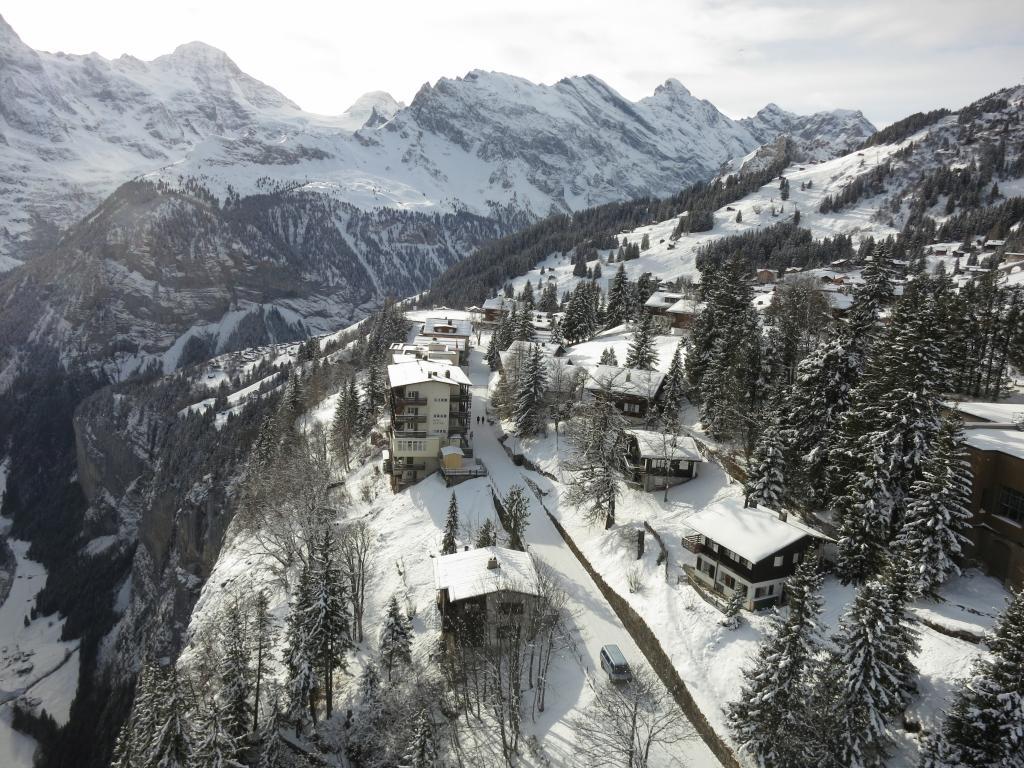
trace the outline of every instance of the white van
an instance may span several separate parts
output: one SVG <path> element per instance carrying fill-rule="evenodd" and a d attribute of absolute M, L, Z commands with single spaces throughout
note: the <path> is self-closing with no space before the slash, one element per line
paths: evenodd
<path fill-rule="evenodd" d="M 629 682 L 632 678 L 632 673 L 628 663 L 617 645 L 606 645 L 601 648 L 600 655 L 601 666 L 606 672 L 611 680 L 617 682 Z"/>

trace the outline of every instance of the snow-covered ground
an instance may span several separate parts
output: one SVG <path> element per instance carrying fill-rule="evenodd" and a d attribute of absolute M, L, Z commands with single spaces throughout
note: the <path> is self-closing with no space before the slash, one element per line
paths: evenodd
<path fill-rule="evenodd" d="M 508 438 L 543 474 L 521 471 L 546 492 L 544 504 L 568 531 L 588 559 L 616 591 L 634 607 L 654 631 L 707 718 L 719 734 L 729 740 L 721 707 L 737 697 L 744 679 L 744 672 L 769 623 L 767 615 L 745 613 L 743 625 L 734 631 L 722 627 L 720 610 L 706 603 L 681 575 L 683 564 L 694 565 L 696 556 L 682 546 L 682 537 L 690 532 L 685 519 L 709 504 L 727 497 L 741 498 L 743 489 L 715 463 L 702 464 L 698 478 L 669 490 L 647 493 L 626 487 L 617 506 L 617 525 L 608 531 L 588 526 L 564 499 L 562 461 L 571 450 L 566 440 L 551 433 L 545 438 L 522 440 Z M 936 728 L 950 696 L 984 646 L 953 636 L 963 631 L 982 637 L 1005 606 L 1008 593 L 998 582 L 974 570 L 945 585 L 941 602 L 920 601 L 912 611 L 931 626 L 921 626 L 921 652 L 915 660 L 920 670 L 920 694 L 908 710 L 908 718 L 920 722 L 927 731 Z M 612 329 L 592 341 L 568 348 L 568 355 L 579 362 L 595 362 L 605 346 L 612 346 L 620 357 L 632 337 L 627 327 Z M 853 598 L 854 590 L 829 577 L 824 588 L 826 608 L 823 620 L 826 637 L 837 628 L 840 617 Z M 643 560 L 635 561 L 636 532 L 646 521 L 662 536 L 669 554 L 667 566 L 657 566 L 658 545 L 649 535 Z M 893 766 L 915 766 L 917 743 L 912 735 L 899 732 Z M 659 370 L 667 370 L 678 337 L 658 336 Z M 642 574 L 643 588 L 630 593 L 629 576 L 636 568 Z M 682 423 L 693 424 L 696 414 L 688 408 Z M 706 441 L 696 424 L 685 431 Z M 949 635 L 932 628 L 948 629 Z"/>
<path fill-rule="evenodd" d="M 14 731 L 11 726 L 12 704 L 20 698 L 51 714 L 59 725 L 66 722 L 77 687 L 79 666 L 78 641 L 62 642 L 60 637 L 64 621 L 55 616 L 39 617 L 26 623 L 38 593 L 46 584 L 46 572 L 42 565 L 27 557 L 29 543 L 10 539 L 10 545 L 17 559 L 16 574 L 10 593 L 0 608 L 0 766 L 7 768 L 31 768 L 35 742 L 32 738 Z"/>

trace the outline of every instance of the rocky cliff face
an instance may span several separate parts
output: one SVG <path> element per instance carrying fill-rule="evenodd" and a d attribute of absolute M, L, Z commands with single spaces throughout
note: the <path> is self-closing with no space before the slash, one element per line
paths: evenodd
<path fill-rule="evenodd" d="M 782 135 L 790 136 L 804 160 L 827 160 L 854 150 L 876 131 L 875 127 L 860 111 L 848 110 L 823 111 L 810 115 L 799 115 L 782 109 L 774 103 L 770 103 L 753 116 L 739 121 L 760 143 L 765 144 Z"/>
<path fill-rule="evenodd" d="M 387 297 L 414 294 L 476 244 L 511 231 L 520 223 L 515 215 L 483 217 L 464 212 L 433 216 L 384 209 L 369 213 L 313 192 L 293 191 L 242 198 L 221 206 L 200 188 L 169 190 L 147 182 L 132 182 L 125 185 L 63 239 L 59 247 L 0 279 L 0 328 L 6 342 L 0 366 L 15 364 L 29 342 L 43 340 L 58 349 L 65 360 L 92 361 L 116 381 L 153 365 L 165 371 L 227 351 L 262 343 L 291 340 L 349 325 Z"/>

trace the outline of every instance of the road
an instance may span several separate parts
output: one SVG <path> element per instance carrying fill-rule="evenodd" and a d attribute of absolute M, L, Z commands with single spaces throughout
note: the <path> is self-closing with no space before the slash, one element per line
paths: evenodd
<path fill-rule="evenodd" d="M 557 573 L 568 596 L 579 632 L 578 657 L 585 675 L 575 670 L 564 670 L 557 684 L 549 685 L 549 715 L 569 714 L 569 710 L 576 709 L 592 695 L 586 676 L 595 684 L 603 683 L 603 675 L 598 658 L 601 645 L 617 644 L 632 665 L 647 665 L 644 656 L 598 588 L 565 543 L 538 501 L 529 492 L 530 518 L 525 537 L 530 551 Z M 501 496 L 516 483 L 525 486 L 523 470 L 511 461 L 491 427 L 477 423 L 474 417 L 474 455 L 487 466 L 491 483 Z M 685 765 L 699 768 L 721 765 L 701 739 L 696 737 L 692 740 L 674 748 L 672 755 L 661 755 L 657 765 Z M 481 347 L 472 349 L 468 372 L 473 385 L 473 417 L 485 415 L 487 400 L 487 384 L 491 373 L 483 358 Z M 572 756 L 571 734 L 562 718 L 553 718 L 545 742 L 555 751 Z"/>

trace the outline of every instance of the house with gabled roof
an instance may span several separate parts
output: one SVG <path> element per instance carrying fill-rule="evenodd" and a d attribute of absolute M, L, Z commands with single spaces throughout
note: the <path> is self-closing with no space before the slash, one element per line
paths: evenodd
<path fill-rule="evenodd" d="M 538 574 L 532 556 L 526 552 L 495 546 L 471 549 L 434 558 L 434 574 L 437 608 L 442 618 L 442 632 L 451 642 L 457 638 L 471 644 L 496 643 L 529 626 L 540 593 Z"/>
<path fill-rule="evenodd" d="M 696 566 L 686 568 L 687 575 L 695 585 L 727 600 L 737 593 L 743 596 L 747 610 L 757 610 L 781 604 L 786 581 L 811 551 L 819 552 L 831 538 L 782 512 L 763 507 L 744 506 L 742 499 L 729 497 L 712 503 L 684 520 L 685 525 L 695 533 L 688 544 L 697 555 Z"/>
<path fill-rule="evenodd" d="M 665 376 L 662 372 L 599 364 L 589 367 L 584 389 L 594 396 L 609 398 L 618 410 L 628 417 L 640 419 L 645 418 L 656 403 L 660 402 Z"/>

